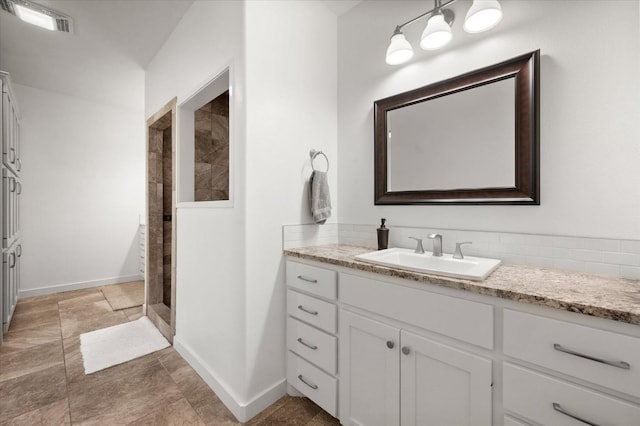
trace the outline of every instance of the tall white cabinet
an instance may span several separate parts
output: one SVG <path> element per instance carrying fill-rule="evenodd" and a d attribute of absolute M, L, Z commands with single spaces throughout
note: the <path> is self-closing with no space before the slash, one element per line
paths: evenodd
<path fill-rule="evenodd" d="M 22 167 L 22 161 L 20 155 L 20 116 L 12 89 L 10 77 L 8 73 L 0 71 L 0 78 L 2 97 L 0 104 L 2 151 L 2 162 L 1 169 L 2 179 L 0 203 L 0 209 L 2 216 L 2 286 L 0 305 L 0 316 L 2 320 L 2 326 L 0 332 L 0 344 L 2 341 L 2 336 L 8 329 L 17 302 L 20 283 L 20 259 L 22 255 L 22 247 L 20 239 L 20 213 L 22 186 L 20 175 Z"/>

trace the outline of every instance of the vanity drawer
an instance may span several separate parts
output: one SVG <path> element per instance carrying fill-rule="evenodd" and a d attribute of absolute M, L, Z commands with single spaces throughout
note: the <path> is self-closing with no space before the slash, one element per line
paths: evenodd
<path fill-rule="evenodd" d="M 635 405 L 603 394 L 504 362 L 503 375 L 504 409 L 523 417 L 544 425 L 565 426 L 574 426 L 585 423 L 576 420 L 570 416 L 578 417 L 598 425 L 637 426 L 640 418 L 640 406 Z"/>
<path fill-rule="evenodd" d="M 337 417 L 337 379 L 327 374 L 298 356 L 291 352 L 287 353 L 287 382 L 313 401 L 331 415 Z"/>
<path fill-rule="evenodd" d="M 342 302 L 360 308 L 463 341 L 493 350 L 493 306 L 438 294 L 343 273 L 340 274 L 340 298 Z"/>
<path fill-rule="evenodd" d="M 287 310 L 288 314 L 299 319 L 315 326 L 330 333 L 336 333 L 337 323 L 337 309 L 336 305 L 289 289 L 287 292 Z"/>
<path fill-rule="evenodd" d="M 291 261 L 287 261 L 286 268 L 286 278 L 288 286 L 335 301 L 337 297 L 337 272 L 326 269 Z"/>
<path fill-rule="evenodd" d="M 289 317 L 287 320 L 287 348 L 331 374 L 336 374 L 337 370 L 337 338 L 301 322 L 293 318 Z"/>
<path fill-rule="evenodd" d="M 616 390 L 640 398 L 640 339 L 611 332 L 510 310 L 504 310 L 504 351 L 505 355 L 535 364 Z M 618 367 L 565 352 L 569 351 L 613 363 Z M 626 366 L 620 362 L 628 363 L 630 368 L 619 368 Z"/>

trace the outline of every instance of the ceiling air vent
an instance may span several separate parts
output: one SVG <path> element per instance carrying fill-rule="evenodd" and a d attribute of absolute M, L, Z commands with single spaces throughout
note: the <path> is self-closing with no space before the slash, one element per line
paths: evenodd
<path fill-rule="evenodd" d="M 68 33 L 73 33 L 73 22 L 72 18 L 54 10 L 26 0 L 0 0 L 0 8 L 5 11 L 16 16 L 24 21 L 52 31 L 56 31 Z"/>

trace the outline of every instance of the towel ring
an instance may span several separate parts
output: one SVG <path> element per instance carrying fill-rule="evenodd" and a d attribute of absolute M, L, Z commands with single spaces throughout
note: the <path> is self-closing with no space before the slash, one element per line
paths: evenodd
<path fill-rule="evenodd" d="M 321 171 L 317 169 L 316 169 L 313 163 L 314 159 L 319 155 L 321 155 L 325 158 L 327 165 L 325 172 L 329 172 L 329 160 L 325 153 L 312 149 L 309 153 L 311 160 L 311 165 L 313 170 L 316 171 Z"/>

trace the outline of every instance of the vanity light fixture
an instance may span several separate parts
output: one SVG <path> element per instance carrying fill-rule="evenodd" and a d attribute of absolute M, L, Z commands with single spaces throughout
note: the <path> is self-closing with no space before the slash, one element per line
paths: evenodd
<path fill-rule="evenodd" d="M 413 57 L 413 49 L 403 33 L 402 28 L 423 18 L 428 17 L 427 25 L 422 35 L 420 45 L 423 50 L 435 50 L 447 45 L 452 38 L 451 24 L 455 21 L 455 15 L 453 11 L 445 8 L 457 0 L 449 0 L 443 4 L 441 0 L 435 0 L 434 8 L 400 25 L 396 26 L 386 53 L 386 62 L 391 65 L 398 65 L 406 62 Z M 490 29 L 497 25 L 502 19 L 502 10 L 498 0 L 473 0 L 473 4 L 467 13 L 463 27 L 468 33 L 479 33 Z"/>
<path fill-rule="evenodd" d="M 0 0 L 0 8 L 5 11 L 16 16 L 23 21 L 51 31 L 55 31 L 73 33 L 73 22 L 70 17 L 54 10 L 26 0 Z"/>

